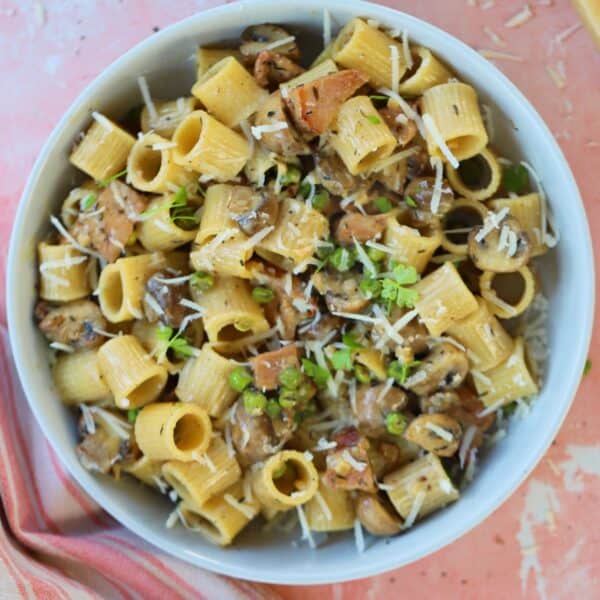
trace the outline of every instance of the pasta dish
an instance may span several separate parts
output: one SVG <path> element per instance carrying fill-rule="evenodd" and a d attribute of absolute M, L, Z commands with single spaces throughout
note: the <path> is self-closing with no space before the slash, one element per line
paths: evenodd
<path fill-rule="evenodd" d="M 54 384 L 62 402 L 77 411 L 80 441 L 75 450 L 84 467 L 99 474 L 134 478 L 174 503 L 166 526 L 183 525 L 221 546 L 229 545 L 254 520 L 289 531 L 299 523 L 303 540 L 315 548 L 328 533 L 351 530 L 364 550 L 364 530 L 375 537 L 396 535 L 455 500 L 474 475 L 479 451 L 505 435 L 504 421 L 513 411 L 524 412 L 543 379 L 545 302 L 533 262 L 559 241 L 544 191 L 531 165 L 501 157 L 493 146 L 494 126 L 489 108 L 480 104 L 476 88 L 462 80 L 428 49 L 374 21 L 355 18 L 332 39 L 327 12 L 324 51 L 311 63 L 302 57 L 296 37 L 280 25 L 262 24 L 246 28 L 237 47 L 200 47 L 197 52 L 197 77 L 188 97 L 156 99 L 143 75 L 138 80 L 142 103 L 120 119 L 93 111 L 90 127 L 75 140 L 69 159 L 81 176 L 51 220 L 52 232 L 38 244 L 39 297 L 34 316 L 50 347 Z"/>

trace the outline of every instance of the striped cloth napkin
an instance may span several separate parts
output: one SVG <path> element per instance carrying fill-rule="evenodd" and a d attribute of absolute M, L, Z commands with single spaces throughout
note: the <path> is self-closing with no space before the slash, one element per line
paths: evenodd
<path fill-rule="evenodd" d="M 212 574 L 171 557 L 145 542 L 123 527 L 103 511 L 70 477 L 45 439 L 28 407 L 12 361 L 6 327 L 0 324 L 0 598 L 67 599 L 105 598 L 112 599 L 138 599 L 275 600 L 279 597 L 267 587 Z M 4 283 L 3 275 L 0 284 L 0 294 Z"/>

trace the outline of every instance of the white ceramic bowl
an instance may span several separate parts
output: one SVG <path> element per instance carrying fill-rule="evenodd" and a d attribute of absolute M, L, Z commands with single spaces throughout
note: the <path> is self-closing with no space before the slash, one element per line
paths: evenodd
<path fill-rule="evenodd" d="M 14 358 L 31 407 L 51 445 L 83 489 L 120 522 L 150 542 L 180 558 L 207 569 L 250 580 L 306 584 L 339 581 L 372 575 L 416 560 L 455 540 L 487 517 L 512 493 L 545 452 L 564 418 L 579 383 L 591 333 L 593 309 L 594 267 L 587 223 L 578 191 L 568 166 L 551 133 L 525 98 L 496 68 L 463 43 L 431 25 L 404 14 L 372 4 L 343 0 L 257 0 L 233 4 L 198 14 L 164 30 L 141 43 L 104 71 L 79 97 L 54 130 L 38 158 L 23 195 L 12 236 L 8 272 L 8 315 Z M 47 363 L 47 346 L 34 325 L 32 314 L 36 293 L 35 243 L 48 231 L 48 215 L 56 211 L 75 174 L 66 157 L 77 133 L 88 125 L 92 108 L 117 117 L 141 100 L 135 78 L 144 73 L 157 97 L 171 97 L 188 92 L 194 78 L 193 56 L 196 45 L 235 39 L 246 25 L 264 22 L 286 23 L 295 27 L 315 54 L 321 49 L 322 9 L 327 6 L 337 27 L 355 16 L 374 18 L 391 27 L 408 30 L 412 39 L 429 47 L 450 64 L 462 78 L 475 84 L 482 100 L 494 107 L 496 137 L 495 144 L 504 156 L 529 160 L 543 180 L 562 236 L 559 246 L 545 257 L 542 272 L 544 288 L 551 302 L 549 375 L 529 417 L 513 425 L 508 436 L 481 461 L 479 474 L 457 503 L 441 511 L 400 537 L 376 542 L 358 557 L 352 535 L 332 536 L 326 546 L 314 552 L 305 546 L 292 547 L 290 537 L 256 535 L 255 531 L 246 532 L 232 549 L 218 549 L 182 527 L 167 529 L 163 525 L 172 506 L 167 499 L 130 481 L 116 482 L 109 478 L 91 475 L 80 466 L 74 451 L 77 440 L 74 419 L 54 391 Z"/>

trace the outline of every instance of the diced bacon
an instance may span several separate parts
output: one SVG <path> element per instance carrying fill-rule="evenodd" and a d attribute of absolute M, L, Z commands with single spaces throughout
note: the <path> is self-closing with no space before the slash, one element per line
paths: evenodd
<path fill-rule="evenodd" d="M 279 384 L 279 374 L 285 369 L 289 367 L 294 367 L 299 368 L 298 352 L 297 347 L 292 343 L 277 350 L 260 354 L 250 360 L 250 364 L 254 372 L 256 387 L 262 390 L 271 390 L 276 389 Z"/>
<path fill-rule="evenodd" d="M 362 243 L 376 239 L 381 236 L 385 228 L 389 215 L 384 214 L 376 215 L 364 215 L 357 213 L 348 213 L 341 218 L 336 227 L 333 234 L 335 239 L 339 244 L 348 245 L 353 243 L 354 239 L 358 242 Z"/>

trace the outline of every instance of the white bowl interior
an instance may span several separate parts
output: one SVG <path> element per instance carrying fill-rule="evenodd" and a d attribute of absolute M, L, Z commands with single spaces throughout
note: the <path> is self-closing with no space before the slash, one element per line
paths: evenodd
<path fill-rule="evenodd" d="M 192 17 L 157 34 L 121 58 L 89 86 L 60 123 L 40 155 L 22 199 L 12 239 L 8 278 L 9 324 L 15 359 L 31 406 L 48 439 L 79 484 L 110 513 L 136 533 L 165 550 L 197 565 L 245 579 L 285 583 L 312 583 L 337 581 L 366 576 L 405 564 L 435 550 L 469 530 L 499 506 L 538 461 L 563 420 L 580 378 L 589 340 L 593 311 L 593 262 L 588 229 L 578 191 L 565 160 L 545 125 L 519 92 L 497 69 L 455 38 L 412 17 L 371 4 L 338 0 L 262 0 L 231 5 Z M 290 542 L 299 532 L 283 538 L 281 533 L 256 535 L 257 527 L 243 534 L 235 547 L 223 550 L 180 527 L 168 530 L 163 526 L 173 504 L 133 481 L 114 482 L 111 478 L 92 476 L 81 467 L 74 453 L 77 437 L 73 415 L 62 406 L 52 386 L 47 360 L 47 348 L 31 318 L 36 286 L 35 243 L 48 229 L 48 216 L 59 208 L 59 203 L 77 176 L 66 160 L 76 134 L 88 125 L 93 108 L 117 117 L 141 101 L 135 77 L 145 74 L 155 97 L 171 97 L 188 92 L 194 78 L 193 54 L 197 45 L 237 38 L 244 26 L 265 21 L 292 25 L 316 55 L 321 49 L 322 8 L 327 6 L 337 27 L 356 15 L 378 19 L 386 25 L 408 30 L 412 39 L 433 49 L 465 79 L 475 85 L 483 101 L 493 106 L 496 135 L 494 145 L 503 155 L 515 159 L 527 158 L 542 178 L 562 236 L 559 247 L 545 258 L 542 274 L 545 292 L 551 301 L 549 332 L 551 350 L 547 381 L 528 418 L 512 425 L 510 434 L 485 457 L 477 477 L 458 502 L 433 516 L 399 538 L 375 541 L 362 556 L 357 555 L 351 534 L 330 536 L 325 546 L 313 552 L 305 544 L 294 548 Z"/>

